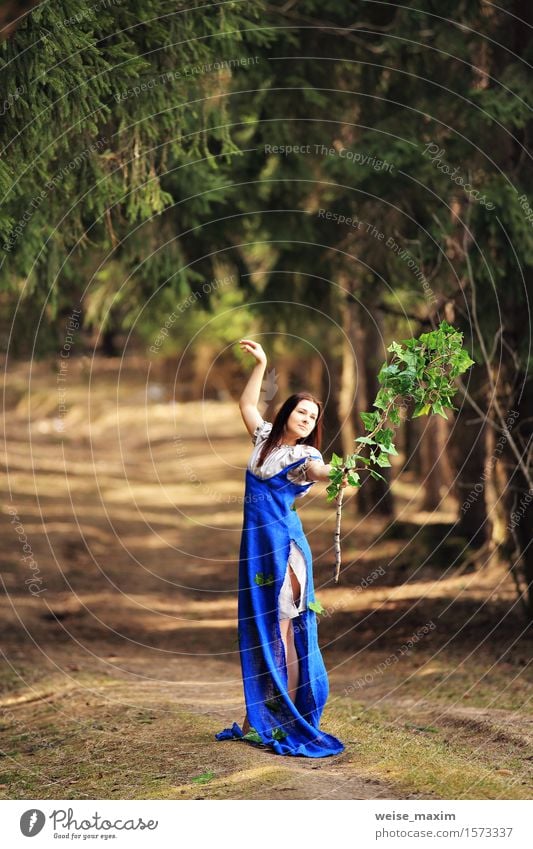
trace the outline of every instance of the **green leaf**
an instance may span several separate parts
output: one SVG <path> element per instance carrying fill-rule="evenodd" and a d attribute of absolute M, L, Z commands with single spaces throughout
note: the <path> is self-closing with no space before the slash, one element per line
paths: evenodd
<path fill-rule="evenodd" d="M 414 418 L 423 415 L 427 415 L 430 411 L 432 405 L 425 403 L 420 403 L 415 406 L 412 416 Z"/>
<path fill-rule="evenodd" d="M 361 412 L 360 416 L 367 431 L 372 431 L 376 427 L 378 423 L 381 415 L 377 412 L 373 413 L 369 413 Z"/>
<path fill-rule="evenodd" d="M 266 586 L 270 585 L 274 583 L 274 574 L 269 574 L 266 578 L 262 572 L 257 572 L 254 579 L 256 584 L 260 586 Z"/>
<path fill-rule="evenodd" d="M 287 736 L 287 732 L 283 730 L 283 729 L 278 727 L 272 730 L 272 738 L 278 741 L 285 739 Z"/>
<path fill-rule="evenodd" d="M 201 784 L 205 784 L 212 780 L 215 776 L 215 772 L 208 771 L 193 778 L 190 780 L 194 783 Z"/>
<path fill-rule="evenodd" d="M 308 608 L 319 614 L 322 614 L 326 612 L 319 600 L 314 599 L 316 600 L 308 603 Z"/>
<path fill-rule="evenodd" d="M 355 441 L 364 444 L 374 445 L 376 444 L 375 440 L 370 438 L 366 436 L 356 437 Z"/>
<path fill-rule="evenodd" d="M 401 355 L 403 350 L 401 346 L 398 342 L 394 341 L 388 346 L 387 351 L 389 352 L 393 352 L 399 355 Z"/>
<path fill-rule="evenodd" d="M 394 376 L 398 374 L 399 369 L 399 365 L 396 363 L 389 365 L 385 363 L 381 368 L 378 374 L 378 380 L 380 384 L 385 384 L 389 378 Z"/>
<path fill-rule="evenodd" d="M 258 733 L 254 728 L 251 728 L 250 731 L 245 734 L 242 739 L 248 740 L 252 742 L 261 743 L 263 742 L 262 739 Z"/>
<path fill-rule="evenodd" d="M 381 389 L 378 393 L 375 400 L 373 405 L 379 409 L 384 410 L 394 395 L 389 389 Z"/>
<path fill-rule="evenodd" d="M 343 462 L 342 457 L 338 456 L 334 451 L 332 454 L 331 462 L 330 464 L 335 467 L 342 466 Z"/>
<path fill-rule="evenodd" d="M 475 364 L 475 361 L 471 359 L 467 352 L 463 349 L 459 350 L 454 358 L 454 365 L 458 373 L 462 373 L 470 367 Z"/>
<path fill-rule="evenodd" d="M 375 439 L 377 443 L 385 447 L 390 447 L 392 440 L 394 434 L 392 428 L 386 428 L 376 432 Z"/>
<path fill-rule="evenodd" d="M 356 487 L 361 486 L 360 479 L 360 475 L 357 473 L 352 473 L 347 475 L 347 479 L 349 484 Z"/>
<path fill-rule="evenodd" d="M 436 413 L 440 415 L 446 419 L 448 419 L 448 416 L 447 416 L 441 403 L 440 402 L 437 402 L 433 403 L 432 408 L 433 413 Z"/>
<path fill-rule="evenodd" d="M 399 456 L 394 444 L 391 443 L 389 446 L 383 445 L 380 446 L 380 447 L 382 451 L 395 456 Z"/>
<path fill-rule="evenodd" d="M 407 367 L 406 371 L 410 372 L 414 369 L 418 368 L 422 363 L 423 365 L 423 360 L 420 356 L 416 351 L 406 351 L 401 354 L 400 359 L 405 363 Z"/>
<path fill-rule="evenodd" d="M 377 458 L 377 462 L 380 467 L 391 467 L 391 464 L 387 454 L 382 452 Z"/>
<path fill-rule="evenodd" d="M 438 339 L 437 335 L 438 331 L 433 331 L 431 332 L 422 334 L 418 337 L 420 341 L 425 343 L 428 349 L 435 349 L 438 344 Z"/>
<path fill-rule="evenodd" d="M 375 479 L 380 479 L 386 482 L 386 479 L 380 474 L 374 470 L 370 470 L 370 475 Z"/>

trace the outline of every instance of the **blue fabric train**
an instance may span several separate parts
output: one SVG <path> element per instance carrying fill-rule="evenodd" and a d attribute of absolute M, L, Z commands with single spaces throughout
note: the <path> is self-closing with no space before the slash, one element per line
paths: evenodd
<path fill-rule="evenodd" d="M 320 730 L 319 724 L 329 691 L 328 677 L 318 643 L 316 613 L 307 605 L 315 601 L 311 551 L 298 513 L 291 508 L 296 497 L 311 486 L 311 481 L 306 488 L 287 479 L 287 471 L 306 461 L 303 457 L 269 478 L 260 479 L 247 468 L 239 568 L 238 633 L 244 693 L 249 723 L 257 734 L 256 741 L 271 748 L 278 754 L 320 758 L 341 753 L 345 747 L 337 738 Z M 304 553 L 307 570 L 305 610 L 293 620 L 296 650 L 299 658 L 300 675 L 296 701 L 292 702 L 287 692 L 288 680 L 284 646 L 282 641 L 278 616 L 278 596 L 285 576 L 292 538 Z M 246 739 L 238 723 L 214 735 L 218 740 Z"/>

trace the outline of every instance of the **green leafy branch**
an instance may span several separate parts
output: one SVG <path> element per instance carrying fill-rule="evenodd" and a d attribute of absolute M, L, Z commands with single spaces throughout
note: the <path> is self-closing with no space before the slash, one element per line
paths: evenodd
<path fill-rule="evenodd" d="M 335 583 L 339 580 L 341 560 L 340 529 L 344 489 L 340 485 L 345 474 L 349 485 L 358 488 L 362 485 L 361 472 L 368 472 L 372 478 L 386 480 L 376 469 L 391 467 L 390 455 L 398 455 L 394 442 L 395 430 L 401 422 L 400 411 L 406 409 L 410 398 L 414 406 L 411 418 L 429 414 L 438 414 L 448 419 L 445 408 L 456 410 L 451 400 L 458 391 L 453 381 L 475 363 L 463 347 L 463 334 L 443 320 L 436 330 L 399 342 L 393 341 L 386 350 L 393 355 L 390 363 L 384 362 L 378 374 L 380 388 L 373 404 L 375 411 L 360 413 L 367 434 L 356 438 L 356 450 L 344 459 L 333 452 L 331 462 L 330 483 L 326 489 L 328 502 L 336 499 L 337 505 L 336 528 L 334 537 L 336 558 L 335 567 Z"/>

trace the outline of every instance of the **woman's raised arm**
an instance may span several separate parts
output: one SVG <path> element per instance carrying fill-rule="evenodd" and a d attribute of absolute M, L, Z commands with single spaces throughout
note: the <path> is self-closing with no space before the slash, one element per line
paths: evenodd
<path fill-rule="evenodd" d="M 257 408 L 260 396 L 261 386 L 267 363 L 266 354 L 260 344 L 248 339 L 241 339 L 239 343 L 242 350 L 252 355 L 256 362 L 239 400 L 239 407 L 246 429 L 252 437 L 257 427 L 263 420 Z"/>

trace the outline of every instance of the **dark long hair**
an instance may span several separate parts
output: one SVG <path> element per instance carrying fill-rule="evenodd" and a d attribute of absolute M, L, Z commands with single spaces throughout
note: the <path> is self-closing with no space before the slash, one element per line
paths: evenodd
<path fill-rule="evenodd" d="M 296 439 L 296 444 L 307 444 L 317 448 L 320 451 L 322 443 L 323 433 L 323 403 L 310 393 L 304 391 L 296 393 L 288 397 L 280 408 L 275 417 L 272 428 L 260 452 L 258 459 L 258 465 L 261 466 L 265 461 L 268 455 L 282 437 L 285 425 L 292 412 L 301 400 L 308 400 L 317 405 L 318 409 L 317 419 L 314 428 L 308 436 Z"/>

